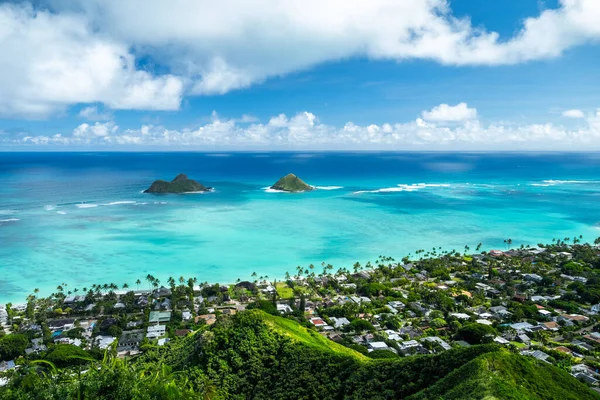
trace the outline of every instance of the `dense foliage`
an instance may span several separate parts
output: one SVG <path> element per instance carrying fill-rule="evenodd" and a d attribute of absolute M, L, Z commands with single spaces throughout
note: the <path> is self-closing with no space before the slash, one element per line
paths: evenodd
<path fill-rule="evenodd" d="M 56 371 L 49 363 L 28 363 L 18 370 L 13 380 L 0 391 L 0 398 L 15 399 L 199 399 L 388 399 L 405 398 L 424 399 L 441 397 L 450 399 L 495 397 L 505 399 L 594 399 L 599 398 L 584 385 L 557 368 L 549 365 L 541 365 L 493 345 L 484 345 L 448 351 L 436 355 L 388 359 L 372 359 L 327 339 L 289 319 L 269 315 L 259 310 L 252 310 L 229 317 L 221 317 L 216 324 L 191 336 L 173 341 L 163 348 L 153 348 L 131 363 L 106 356 L 102 362 L 86 361 L 95 365 L 82 374 L 82 365 Z M 70 346 L 53 349 L 65 354 L 66 360 L 71 360 Z"/>

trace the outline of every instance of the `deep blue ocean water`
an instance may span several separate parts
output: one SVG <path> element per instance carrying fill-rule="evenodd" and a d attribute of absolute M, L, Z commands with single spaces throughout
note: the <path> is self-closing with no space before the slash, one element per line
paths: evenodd
<path fill-rule="evenodd" d="M 0 302 L 21 301 L 36 287 L 48 295 L 60 283 L 68 283 L 67 290 L 105 283 L 130 284 L 151 274 L 165 282 L 169 276 L 197 277 L 200 281 L 227 283 L 250 278 L 251 272 L 279 279 L 299 265 L 330 263 L 335 267 L 350 266 L 357 261 L 364 263 L 382 254 L 400 258 L 416 250 L 441 246 L 448 250 L 483 244 L 483 249 L 505 248 L 504 239 L 511 238 L 514 245 L 531 244 L 580 235 L 590 241 L 600 235 L 600 154 L 516 153 L 185 153 L 0 153 Z M 157 178 L 170 179 L 181 173 L 215 188 L 214 193 L 159 196 L 141 193 Z M 264 189 L 290 171 L 320 189 L 309 193 L 274 193 Z"/>

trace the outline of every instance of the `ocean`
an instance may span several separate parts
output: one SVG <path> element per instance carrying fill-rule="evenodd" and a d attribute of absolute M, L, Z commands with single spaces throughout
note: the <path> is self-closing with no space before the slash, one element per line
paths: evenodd
<path fill-rule="evenodd" d="M 152 274 L 166 284 L 168 277 L 195 277 L 201 282 L 233 283 L 238 279 L 251 280 L 252 273 L 279 279 L 313 263 L 319 273 L 323 262 L 349 269 L 357 261 L 363 264 L 381 255 L 401 258 L 418 250 L 436 248 L 463 250 L 467 244 L 473 252 L 479 242 L 483 249 L 506 249 L 505 240 L 511 238 L 514 247 L 582 235 L 584 240 L 593 241 L 600 233 L 600 153 L 338 153 L 289 152 L 281 153 L 43 153 L 0 153 L 0 302 L 22 302 L 36 287 L 47 296 L 63 283 L 68 291 L 103 283 L 129 284 L 133 289 L 138 278 L 147 289 L 146 274 Z M 156 179 L 172 180 L 180 172 L 216 190 L 205 194 L 157 195 L 141 193 Z M 266 189 L 286 173 L 294 173 L 318 190 L 305 193 L 279 193 Z"/>

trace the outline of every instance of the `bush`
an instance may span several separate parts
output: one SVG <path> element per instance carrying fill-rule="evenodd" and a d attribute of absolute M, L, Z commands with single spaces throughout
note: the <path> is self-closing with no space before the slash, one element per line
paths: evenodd
<path fill-rule="evenodd" d="M 92 358 L 91 354 L 77 346 L 68 344 L 59 344 L 52 348 L 46 356 L 46 360 L 51 362 L 59 367 L 67 367 L 84 364 L 88 362 L 85 358 Z"/>
<path fill-rule="evenodd" d="M 279 315 L 279 314 L 276 307 L 271 301 L 263 300 L 259 300 L 250 304 L 245 308 L 250 309 L 259 309 L 273 315 Z"/>

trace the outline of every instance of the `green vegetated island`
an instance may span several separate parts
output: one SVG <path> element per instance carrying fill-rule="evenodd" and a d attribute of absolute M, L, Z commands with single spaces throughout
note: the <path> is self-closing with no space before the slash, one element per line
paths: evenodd
<path fill-rule="evenodd" d="M 314 187 L 306 183 L 301 179 L 295 175 L 290 173 L 277 181 L 271 188 L 271 189 L 288 192 L 302 192 L 311 191 L 315 189 Z"/>
<path fill-rule="evenodd" d="M 172 181 L 158 180 L 154 181 L 150 187 L 144 191 L 144 193 L 163 194 L 169 193 L 178 194 L 200 192 L 209 192 L 212 188 L 204 186 L 204 185 L 194 180 L 188 178 L 188 176 L 184 174 L 178 174 Z"/>
<path fill-rule="evenodd" d="M 280 282 L 254 273 L 252 279 L 229 285 L 202 283 L 196 278 L 170 278 L 164 283 L 150 274 L 131 285 L 95 284 L 86 289 L 59 286 L 53 295 L 43 298 L 36 289 L 23 304 L 8 304 L 0 309 L 0 399 L 448 399 L 600 399 L 597 391 L 600 363 L 600 238 L 592 245 L 573 240 L 560 240 L 533 248 L 524 247 L 500 250 L 470 253 L 467 245 L 464 251 L 421 250 L 399 261 L 384 256 L 371 263 L 336 270 L 330 265 L 300 267 Z"/>

